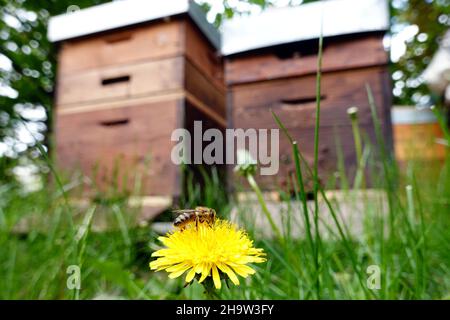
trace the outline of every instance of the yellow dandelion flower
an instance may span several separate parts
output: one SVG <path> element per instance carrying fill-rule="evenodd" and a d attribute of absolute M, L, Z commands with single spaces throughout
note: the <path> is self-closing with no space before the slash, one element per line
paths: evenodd
<path fill-rule="evenodd" d="M 251 263 L 261 263 L 265 261 L 265 254 L 262 249 L 253 248 L 253 243 L 248 237 L 246 233 L 230 222 L 217 219 L 213 226 L 205 223 L 200 223 L 196 226 L 191 226 L 183 230 L 177 230 L 163 237 L 158 238 L 166 248 L 154 252 L 151 257 L 158 257 L 150 265 L 151 270 L 159 271 L 164 270 L 169 273 L 169 278 L 177 278 L 187 272 L 185 280 L 188 284 L 197 276 L 200 284 L 211 275 L 216 289 L 221 289 L 221 275 L 226 275 L 235 285 L 239 285 L 239 280 L 236 274 L 245 278 L 256 272 L 247 264 Z"/>

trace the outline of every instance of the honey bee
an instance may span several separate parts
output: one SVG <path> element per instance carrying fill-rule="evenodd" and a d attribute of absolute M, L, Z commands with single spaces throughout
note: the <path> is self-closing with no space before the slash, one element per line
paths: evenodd
<path fill-rule="evenodd" d="M 189 224 L 195 222 L 195 226 L 197 227 L 199 223 L 205 223 L 214 224 L 216 218 L 216 214 L 215 210 L 210 208 L 204 207 L 197 207 L 194 209 L 190 209 L 176 210 L 172 211 L 179 214 L 174 221 L 173 225 L 178 228 L 182 230 Z"/>

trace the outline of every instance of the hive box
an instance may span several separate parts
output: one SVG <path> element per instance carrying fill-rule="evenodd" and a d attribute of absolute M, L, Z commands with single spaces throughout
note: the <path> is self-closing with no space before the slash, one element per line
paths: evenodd
<path fill-rule="evenodd" d="M 346 112 L 347 108 L 355 106 L 359 108 L 360 125 L 370 138 L 374 139 L 374 131 L 365 85 L 369 85 L 372 90 L 387 144 L 391 144 L 390 108 L 391 104 L 391 90 L 388 67 L 388 56 L 383 46 L 383 37 L 389 25 L 388 4 L 382 0 L 338 0 L 313 3 L 293 8 L 272 9 L 255 16 L 236 18 L 224 24 L 222 52 L 225 56 L 225 80 L 228 87 L 228 104 L 229 126 L 240 128 L 273 129 L 278 128 L 269 110 L 277 114 L 289 131 L 298 142 L 300 150 L 311 166 L 314 158 L 314 132 L 316 117 L 316 78 L 318 54 L 318 40 L 322 27 L 324 39 L 321 100 L 319 158 L 319 170 L 321 182 L 325 184 L 337 170 L 338 149 L 342 150 L 344 160 L 350 174 L 355 172 L 356 158 L 351 123 Z M 259 181 L 266 190 L 289 184 L 289 176 L 295 172 L 291 146 L 286 138 L 280 135 L 280 173 L 276 176 L 259 176 Z"/>
<path fill-rule="evenodd" d="M 418 109 L 413 106 L 394 106 L 391 111 L 393 130 L 393 135 L 395 143 L 395 153 L 397 161 L 402 165 L 406 165 L 410 161 L 424 161 L 437 163 L 445 160 L 446 152 L 446 147 L 444 133 L 440 125 L 438 120 L 432 110 L 428 109 Z"/>
<path fill-rule="evenodd" d="M 225 92 L 223 80 L 223 65 L 219 54 L 220 36 L 212 26 L 207 23 L 200 8 L 189 0 L 153 1 L 129 0 L 118 1 L 51 18 L 48 37 L 59 44 L 59 64 L 56 101 L 56 153 L 59 165 L 68 171 L 79 170 L 89 177 L 98 188 L 105 189 L 116 183 L 120 190 L 131 190 L 139 180 L 142 184 L 141 192 L 143 196 L 165 196 L 171 198 L 179 196 L 182 191 L 181 168 L 171 162 L 171 149 L 176 142 L 170 140 L 172 131 L 177 128 L 191 129 L 194 120 L 202 120 L 204 128 L 212 127 L 222 129 L 226 126 L 225 113 Z"/>

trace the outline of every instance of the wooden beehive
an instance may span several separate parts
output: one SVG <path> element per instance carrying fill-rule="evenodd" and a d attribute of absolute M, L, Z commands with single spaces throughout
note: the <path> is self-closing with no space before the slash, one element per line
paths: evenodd
<path fill-rule="evenodd" d="M 395 155 L 397 160 L 401 165 L 405 165 L 412 161 L 425 161 L 429 163 L 436 163 L 444 161 L 446 156 L 446 147 L 444 133 L 433 111 L 428 109 L 417 109 L 413 106 L 396 106 L 392 108 L 393 137 L 395 144 Z"/>
<path fill-rule="evenodd" d="M 193 121 L 202 120 L 204 128 L 212 127 L 222 129 L 226 126 L 225 115 L 225 91 L 223 81 L 223 66 L 218 52 L 220 41 L 219 34 L 206 21 L 200 8 L 189 0 L 161 1 L 115 1 L 114 2 L 61 16 L 52 18 L 49 33 L 50 39 L 60 43 L 56 106 L 56 153 L 59 165 L 68 171 L 79 170 L 91 179 L 97 188 L 104 189 L 115 183 L 120 190 L 131 190 L 138 182 L 142 183 L 141 192 L 143 196 L 160 196 L 177 197 L 183 191 L 181 168 L 170 161 L 172 148 L 177 142 L 171 141 L 173 129 L 184 128 L 191 130 Z"/>
<path fill-rule="evenodd" d="M 365 85 L 369 85 L 373 93 L 387 143 L 391 143 L 390 111 L 391 103 L 391 91 L 388 68 L 388 56 L 383 47 L 383 37 L 388 25 L 388 11 L 386 2 L 381 0 L 360 1 L 350 0 L 316 2 L 295 8 L 268 10 L 260 15 L 252 17 L 238 18 L 224 25 L 223 52 L 225 56 L 225 79 L 228 89 L 229 125 L 236 128 L 274 129 L 278 128 L 269 110 L 274 111 L 297 141 L 304 157 L 312 166 L 314 155 L 314 132 L 316 117 L 316 78 L 318 54 L 318 39 L 320 35 L 320 22 L 323 18 L 324 49 L 323 54 L 319 156 L 319 172 L 323 184 L 337 171 L 338 149 L 342 150 L 346 166 L 350 173 L 356 169 L 356 158 L 351 123 L 345 110 L 356 105 L 359 109 L 359 121 L 363 131 L 372 139 L 375 135 Z M 260 176 L 259 180 L 265 189 L 273 189 L 289 183 L 289 175 L 295 172 L 291 146 L 288 140 L 280 133 L 280 173 L 275 176 Z"/>

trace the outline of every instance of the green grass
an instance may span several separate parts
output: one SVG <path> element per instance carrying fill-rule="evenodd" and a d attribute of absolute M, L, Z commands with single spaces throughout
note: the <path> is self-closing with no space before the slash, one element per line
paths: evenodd
<path fill-rule="evenodd" d="M 358 190 L 350 189 L 344 190 L 351 199 L 352 194 L 363 209 L 364 222 L 362 234 L 356 236 L 342 218 L 340 204 L 330 199 L 324 203 L 333 210 L 318 211 L 318 224 L 333 230 L 330 236 L 320 238 L 320 246 L 315 235 L 314 223 L 309 220 L 314 209 L 307 205 L 304 192 L 297 193 L 297 200 L 286 196 L 280 235 L 272 239 L 262 237 L 250 220 L 242 225 L 256 241 L 256 245 L 264 248 L 268 256 L 267 263 L 255 266 L 258 273 L 239 287 L 224 288 L 220 293 L 221 298 L 238 299 L 440 299 L 450 298 L 450 218 L 450 157 L 443 163 L 411 163 L 399 171 L 389 158 L 380 160 L 379 154 L 372 153 L 368 165 L 370 179 L 388 198 L 386 210 L 371 200 L 355 196 Z M 106 295 L 128 299 L 160 299 L 203 298 L 203 287 L 196 285 L 183 289 L 181 280 L 168 280 L 165 274 L 151 272 L 148 268 L 151 252 L 157 248 L 156 235 L 146 226 L 136 226 L 133 217 L 137 214 L 126 205 L 125 197 L 110 197 L 108 201 L 94 201 L 87 207 L 82 209 L 66 201 L 58 187 L 50 187 L 27 195 L 12 183 L 0 186 L 0 299 L 90 299 Z M 191 191 L 194 195 L 185 200 L 190 205 L 199 204 L 206 195 L 209 203 L 222 213 L 230 206 L 235 205 L 245 212 L 247 203 L 238 203 L 232 199 L 230 205 L 223 199 L 222 205 L 213 196 L 223 186 L 216 176 L 201 187 L 194 184 Z M 305 191 L 302 178 L 315 173 L 303 160 L 295 141 L 292 147 L 298 170 L 293 178 L 294 188 Z M 80 265 L 82 269 L 81 291 L 68 291 L 66 268 L 71 265 Z M 371 265 L 379 265 L 381 272 L 381 290 L 369 290 L 366 285 L 366 268 Z M 108 231 L 100 232 L 92 230 L 90 222 L 100 217 L 108 222 Z M 298 238 L 291 233 L 296 224 L 303 225 L 308 221 L 304 237 Z M 322 220 L 326 214 L 332 215 L 327 223 Z M 25 227 L 21 227 L 25 221 L 29 224 Z"/>

